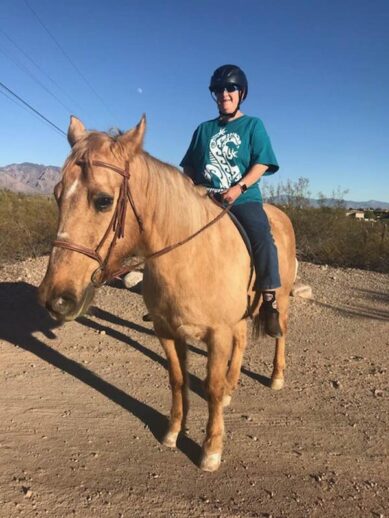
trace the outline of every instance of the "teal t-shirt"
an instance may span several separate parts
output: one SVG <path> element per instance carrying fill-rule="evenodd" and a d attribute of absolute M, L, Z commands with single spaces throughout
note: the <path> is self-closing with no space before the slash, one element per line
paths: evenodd
<path fill-rule="evenodd" d="M 202 184 L 212 192 L 221 192 L 238 183 L 247 173 L 254 164 L 263 164 L 268 166 L 265 176 L 275 173 L 279 168 L 269 137 L 260 118 L 243 115 L 237 119 L 223 124 L 218 118 L 200 124 L 194 133 L 189 148 L 180 164 L 182 167 L 189 166 L 195 171 L 192 179 L 196 185 Z M 251 201 L 263 202 L 258 181 L 241 194 L 235 201 L 235 205 Z"/>

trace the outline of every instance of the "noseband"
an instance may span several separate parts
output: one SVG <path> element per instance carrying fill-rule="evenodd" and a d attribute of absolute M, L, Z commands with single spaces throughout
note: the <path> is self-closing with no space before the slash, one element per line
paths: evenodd
<path fill-rule="evenodd" d="M 81 166 L 87 163 L 94 166 L 107 168 L 112 170 L 121 175 L 123 179 L 120 188 L 119 195 L 114 212 L 108 227 L 102 238 L 97 246 L 94 250 L 68 241 L 60 240 L 55 240 L 52 247 L 60 247 L 80 253 L 93 259 L 99 263 L 99 267 L 93 272 L 91 279 L 92 283 L 95 287 L 99 287 L 105 283 L 108 279 L 107 272 L 107 265 L 112 251 L 118 239 L 123 238 L 124 236 L 126 212 L 128 202 L 130 204 L 136 219 L 141 233 L 143 232 L 143 222 L 136 209 L 129 185 L 130 174 L 129 167 L 129 161 L 125 161 L 125 169 L 121 169 L 111 164 L 96 160 L 89 162 L 80 160 L 76 163 Z M 112 230 L 114 235 L 105 258 L 100 255 L 100 251 L 107 239 Z M 113 274 L 111 278 L 115 277 L 118 274 Z M 122 269 L 120 273 L 126 273 Z"/>

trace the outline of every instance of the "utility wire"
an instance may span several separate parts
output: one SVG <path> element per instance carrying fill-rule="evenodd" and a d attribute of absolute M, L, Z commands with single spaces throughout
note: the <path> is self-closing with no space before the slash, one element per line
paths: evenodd
<path fill-rule="evenodd" d="M 25 106 L 19 102 L 10 95 L 4 91 L 0 88 L 0 94 L 1 94 L 17 106 L 27 112 L 31 114 L 30 110 Z M 33 112 L 32 114 L 35 118 L 39 120 L 41 118 Z"/>
<path fill-rule="evenodd" d="M 30 5 L 27 0 L 23 1 L 38 21 L 41 26 L 55 43 L 59 49 L 76 71 L 83 80 L 85 84 L 89 87 L 96 97 L 102 104 L 110 115 L 112 116 L 112 114 L 105 102 L 102 98 L 96 91 L 86 78 L 78 67 L 73 61 L 63 48 L 55 37 L 46 26 L 43 22 L 38 15 Z"/>
<path fill-rule="evenodd" d="M 0 80 L 0 87 L 1 87 L 9 93 L 19 101 L 29 108 L 30 110 L 36 114 L 42 119 L 53 127 L 53 128 L 66 137 L 67 135 L 64 131 L 57 126 L 42 114 L 19 96 L 9 88 L 3 83 Z"/>
<path fill-rule="evenodd" d="M 67 92 L 65 91 L 63 87 L 48 74 L 40 65 L 11 38 L 8 33 L 6 33 L 0 26 L 0 33 L 2 33 L 4 37 L 14 45 L 18 51 L 38 69 L 42 75 L 43 75 L 59 90 L 75 105 L 81 110 L 83 109 L 79 103 Z M 72 113 L 74 111 L 70 110 Z"/>
<path fill-rule="evenodd" d="M 0 93 L 12 102 L 17 106 L 21 108 L 27 112 L 30 111 L 26 107 L 22 105 L 16 100 L 11 96 L 4 91 L 0 89 Z"/>
<path fill-rule="evenodd" d="M 0 47 L 0 52 L 14 63 L 19 69 L 23 71 L 27 74 L 42 88 L 52 97 L 70 114 L 74 113 L 69 107 L 60 100 L 56 94 L 55 94 L 49 89 L 37 78 L 35 76 L 30 70 L 17 60 L 12 57 L 2 49 Z"/>

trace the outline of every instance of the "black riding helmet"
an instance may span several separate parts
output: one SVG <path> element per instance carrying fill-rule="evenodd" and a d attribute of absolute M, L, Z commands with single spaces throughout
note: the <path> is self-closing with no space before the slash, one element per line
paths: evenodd
<path fill-rule="evenodd" d="M 217 100 L 214 96 L 215 92 L 218 88 L 223 88 L 232 85 L 237 86 L 239 90 L 239 102 L 236 111 L 232 114 L 219 113 L 222 115 L 232 117 L 235 115 L 239 108 L 242 101 L 247 97 L 248 89 L 248 83 L 247 78 L 242 69 L 235 65 L 227 64 L 229 65 L 224 65 L 216 69 L 213 74 L 210 81 L 209 89 L 215 101 Z"/>
<path fill-rule="evenodd" d="M 234 65 L 223 65 L 215 70 L 211 78 L 209 89 L 212 93 L 215 88 L 222 87 L 230 85 L 236 85 L 242 93 L 242 101 L 247 97 L 248 89 L 248 82 L 245 73 L 238 66 Z"/>

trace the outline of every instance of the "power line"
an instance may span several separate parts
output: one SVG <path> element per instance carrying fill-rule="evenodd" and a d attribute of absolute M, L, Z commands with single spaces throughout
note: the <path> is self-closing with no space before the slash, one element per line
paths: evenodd
<path fill-rule="evenodd" d="M 38 63 L 13 40 L 13 38 L 0 27 L 0 31 L 3 35 L 6 38 L 18 49 L 20 53 L 36 67 L 42 75 L 43 75 L 59 90 L 74 104 L 80 109 L 82 110 L 81 106 L 69 93 L 65 91 L 63 87 L 48 74 Z"/>
<path fill-rule="evenodd" d="M 25 111 L 29 113 L 31 113 L 29 109 L 30 108 L 28 108 L 19 102 L 10 95 L 5 91 L 3 91 L 0 87 L 0 94 L 1 94 L 17 106 Z M 33 116 L 39 120 L 40 118 L 39 116 L 34 113 L 32 113 Z M 56 132 L 58 131 L 56 130 L 55 130 Z"/>
<path fill-rule="evenodd" d="M 86 78 L 78 67 L 73 61 L 63 48 L 55 37 L 42 21 L 34 9 L 30 5 L 27 0 L 23 1 L 35 17 L 39 23 L 49 36 L 55 43 L 59 49 L 75 70 L 77 72 L 84 82 L 90 89 L 96 97 L 102 104 L 110 115 L 113 116 L 110 110 L 102 98 L 96 91 Z"/>
<path fill-rule="evenodd" d="M 51 96 L 70 114 L 74 113 L 69 107 L 60 100 L 56 94 L 55 94 L 49 89 L 37 78 L 35 76 L 30 70 L 17 60 L 12 57 L 3 50 L 5 49 L 0 49 L 0 52 L 14 63 L 19 69 L 23 71 L 27 74 L 42 88 Z"/>
<path fill-rule="evenodd" d="M 38 115 L 39 117 L 49 124 L 59 132 L 67 138 L 67 134 L 42 114 L 19 96 L 9 88 L 3 83 L 0 80 L 0 86 L 4 89 L 24 105 L 28 107 L 31 111 Z"/>
<path fill-rule="evenodd" d="M 12 102 L 17 106 L 21 108 L 27 112 L 28 112 L 28 109 L 24 106 L 22 105 L 16 100 L 11 96 L 4 91 L 0 89 L 0 93 Z"/>

